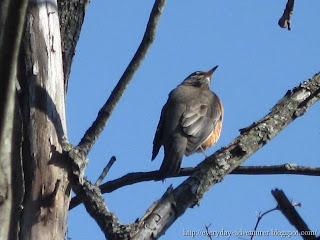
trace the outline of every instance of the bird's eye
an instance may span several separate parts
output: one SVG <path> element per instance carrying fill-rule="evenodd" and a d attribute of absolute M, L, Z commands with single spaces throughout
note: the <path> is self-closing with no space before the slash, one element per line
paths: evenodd
<path fill-rule="evenodd" d="M 196 76 L 200 75 L 200 71 L 197 71 L 195 72 L 191 75 Z"/>

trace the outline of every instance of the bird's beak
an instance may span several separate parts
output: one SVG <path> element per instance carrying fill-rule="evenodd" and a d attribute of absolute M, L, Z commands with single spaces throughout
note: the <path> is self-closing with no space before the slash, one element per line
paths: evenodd
<path fill-rule="evenodd" d="M 207 75 L 205 76 L 211 77 L 213 73 L 218 67 L 218 65 L 216 66 L 204 74 Z"/>

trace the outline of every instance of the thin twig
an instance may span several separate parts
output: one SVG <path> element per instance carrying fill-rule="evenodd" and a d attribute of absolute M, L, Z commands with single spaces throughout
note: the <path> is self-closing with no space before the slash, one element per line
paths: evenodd
<path fill-rule="evenodd" d="M 253 231 L 253 235 L 251 236 L 250 240 L 253 240 L 254 237 L 258 226 L 260 222 L 263 217 L 264 216 L 269 213 L 276 210 L 279 210 L 278 206 L 274 208 L 267 211 L 262 214 L 261 213 L 260 211 L 257 221 L 257 222 Z"/>
<path fill-rule="evenodd" d="M 278 208 L 292 225 L 297 229 L 304 240 L 314 240 L 317 238 L 313 235 L 305 234 L 306 233 L 311 233 L 310 229 L 308 227 L 296 210 L 293 205 L 288 199 L 282 190 L 276 189 L 271 191 L 272 194 L 276 200 L 278 204 Z"/>
<path fill-rule="evenodd" d="M 286 174 L 302 175 L 313 176 L 320 176 L 320 168 L 316 167 L 310 167 L 300 166 L 290 163 L 281 165 L 265 166 L 240 166 L 231 172 L 230 174 L 253 175 L 263 175 Z M 127 174 L 117 179 L 109 181 L 101 185 L 100 188 L 102 193 L 109 193 L 114 191 L 122 187 L 130 185 L 141 182 L 150 181 L 156 180 L 158 175 L 158 171 L 151 171 L 149 172 L 136 172 Z M 191 175 L 197 171 L 197 168 L 182 168 L 179 174 L 170 178 L 182 177 Z M 80 204 L 81 200 L 77 196 L 71 199 L 70 206 L 70 210 Z"/>
<path fill-rule="evenodd" d="M 205 230 L 206 228 L 208 238 L 211 240 L 213 240 L 211 235 L 208 233 L 210 233 L 209 228 L 211 226 L 211 222 L 209 225 L 205 225 Z"/>
<path fill-rule="evenodd" d="M 123 74 L 116 86 L 109 97 L 107 101 L 104 105 L 99 111 L 97 119 L 93 122 L 92 126 L 88 129 L 78 145 L 81 149 L 84 154 L 87 155 L 102 131 L 106 125 L 108 120 L 116 106 L 131 80 L 141 64 L 155 38 L 156 31 L 163 8 L 166 0 L 156 0 L 150 15 L 146 30 L 141 43 L 130 63 Z"/>
<path fill-rule="evenodd" d="M 103 170 L 101 174 L 97 180 L 95 184 L 97 186 L 101 185 L 100 184 L 103 180 L 116 160 L 116 157 L 114 156 L 112 156 L 107 165 Z"/>
<path fill-rule="evenodd" d="M 288 28 L 286 29 L 291 30 L 291 17 L 293 12 L 294 4 L 294 0 L 288 0 L 286 7 L 283 14 L 281 18 L 279 19 L 278 24 L 281 28 Z"/>

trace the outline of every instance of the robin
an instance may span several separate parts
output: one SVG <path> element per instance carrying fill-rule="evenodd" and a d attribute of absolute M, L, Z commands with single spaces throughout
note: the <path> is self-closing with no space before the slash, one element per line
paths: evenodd
<path fill-rule="evenodd" d="M 152 160 L 154 160 L 158 153 L 161 146 L 164 146 L 164 158 L 159 171 L 159 179 L 163 179 L 167 177 L 176 175 L 179 173 L 183 155 L 188 156 L 196 152 L 204 152 L 206 148 L 213 146 L 217 141 L 221 133 L 223 117 L 223 109 L 222 104 L 218 96 L 209 89 L 211 81 L 211 77 L 217 66 L 206 72 L 196 71 L 189 76 L 179 85 L 175 89 L 170 92 L 168 99 L 162 110 L 161 115 L 154 138 L 153 145 Z"/>

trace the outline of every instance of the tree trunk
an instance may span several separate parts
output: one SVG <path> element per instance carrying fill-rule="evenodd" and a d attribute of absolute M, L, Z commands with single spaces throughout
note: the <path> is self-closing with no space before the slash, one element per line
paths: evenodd
<path fill-rule="evenodd" d="M 50 1 L 31 0 L 26 19 L 24 40 L 21 53 L 20 75 L 19 79 L 22 89 L 21 104 L 24 128 L 23 133 L 23 166 L 25 178 L 25 193 L 21 223 L 20 239 L 65 239 L 66 225 L 70 196 L 70 188 L 67 176 L 67 169 L 61 153 L 61 141 L 66 132 L 64 79 L 62 59 L 61 42 L 57 4 L 55 0 Z"/>
<path fill-rule="evenodd" d="M 18 56 L 19 52 L 28 0 L 22 0 L 12 1 L 4 0 L 0 2 L 0 74 L 1 78 L 0 85 L 0 225 L 0 239 L 16 239 L 18 230 L 19 214 L 21 210 L 21 203 L 24 192 L 22 178 L 21 147 L 21 141 L 22 137 L 21 130 L 22 122 L 17 100 L 15 85 L 17 76 Z"/>

